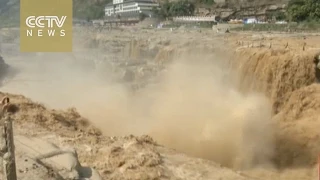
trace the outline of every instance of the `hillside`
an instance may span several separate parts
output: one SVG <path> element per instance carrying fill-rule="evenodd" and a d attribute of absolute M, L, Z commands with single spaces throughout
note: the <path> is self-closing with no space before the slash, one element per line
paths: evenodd
<path fill-rule="evenodd" d="M 288 0 L 216 0 L 217 4 L 225 4 L 229 6 L 230 8 L 235 7 L 237 8 L 242 7 L 248 7 L 259 6 L 272 5 L 276 5 L 283 4 L 288 2 Z"/>
<path fill-rule="evenodd" d="M 5 26 L 6 27 L 10 27 L 19 25 L 20 20 L 19 22 L 20 1 L 18 0 L 1 0 L 0 3 L 0 28 Z"/>
<path fill-rule="evenodd" d="M 86 0 L 73 0 L 73 10 L 74 18 L 90 20 L 92 19 L 96 19 L 100 18 L 104 16 L 104 5 L 112 1 L 113 0 L 94 0 L 90 1 Z"/>
<path fill-rule="evenodd" d="M 83 0 L 73 0 L 73 8 L 74 18 L 84 19 L 91 20 L 89 19 L 94 19 L 102 17 L 104 14 L 104 4 L 106 4 L 111 1 L 109 0 L 95 0 L 91 1 Z M 1 0 L 0 3 L 0 28 L 3 27 L 11 27 L 18 26 L 20 21 L 19 15 L 20 11 L 20 0 Z"/>
<path fill-rule="evenodd" d="M 271 1 L 263 0 L 215 0 L 213 3 L 213 0 L 191 0 L 197 5 L 196 14 L 201 15 L 211 15 L 213 14 L 218 15 L 227 20 L 235 18 L 241 18 L 255 16 L 261 19 L 271 18 L 273 16 L 280 17 L 283 13 L 285 11 L 285 7 L 289 0 L 269 0 Z M 73 10 L 74 18 L 80 19 L 84 19 L 88 20 L 101 18 L 104 14 L 104 5 L 112 0 L 96 0 L 92 1 L 82 0 L 73 0 Z M 10 27 L 19 25 L 20 0 L 4 0 L 0 2 L 0 27 Z"/>
<path fill-rule="evenodd" d="M 285 8 L 289 1 L 290 0 L 232 0 L 215 0 L 215 3 L 211 5 L 205 2 L 211 2 L 208 0 L 197 0 L 197 4 L 199 8 L 198 13 L 202 15 L 206 15 L 213 14 L 221 16 L 221 18 L 225 19 L 240 18 L 250 17 L 252 16 L 263 19 L 267 18 L 271 18 L 273 16 L 277 16 L 285 11 Z"/>

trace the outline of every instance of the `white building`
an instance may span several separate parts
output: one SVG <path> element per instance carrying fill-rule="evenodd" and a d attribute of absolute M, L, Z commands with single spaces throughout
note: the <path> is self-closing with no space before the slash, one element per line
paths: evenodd
<path fill-rule="evenodd" d="M 245 20 L 245 24 L 254 24 L 258 23 L 258 20 L 255 18 L 247 18 L 249 19 Z"/>
<path fill-rule="evenodd" d="M 143 13 L 151 17 L 152 15 L 152 11 L 153 7 L 159 7 L 159 4 L 154 0 L 113 0 L 113 2 L 111 3 L 106 5 L 105 10 L 105 16 L 108 17 L 112 17 L 115 15 L 119 15 L 125 17 L 139 16 L 140 13 Z"/>

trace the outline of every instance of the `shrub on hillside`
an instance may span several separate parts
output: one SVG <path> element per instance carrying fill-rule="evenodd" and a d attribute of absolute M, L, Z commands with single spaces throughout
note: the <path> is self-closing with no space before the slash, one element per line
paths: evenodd
<path fill-rule="evenodd" d="M 289 5 L 288 3 L 287 13 L 288 19 L 291 21 L 301 22 L 302 21 L 319 21 L 320 19 L 320 0 L 290 0 Z"/>
<path fill-rule="evenodd" d="M 190 16 L 194 14 L 195 6 L 195 5 L 187 0 L 181 0 L 173 2 L 169 2 L 168 0 L 162 4 L 161 3 L 160 8 L 154 8 L 153 11 L 156 17 L 163 19 L 171 18 L 177 16 Z"/>

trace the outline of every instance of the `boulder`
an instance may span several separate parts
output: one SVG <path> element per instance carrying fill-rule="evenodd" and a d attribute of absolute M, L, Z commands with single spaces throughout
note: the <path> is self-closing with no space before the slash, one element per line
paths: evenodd
<path fill-rule="evenodd" d="M 102 180 L 100 174 L 94 169 L 90 167 L 83 167 L 79 162 L 77 153 L 75 149 L 71 147 L 63 147 L 61 148 L 51 143 L 38 138 L 31 138 L 23 136 L 16 136 L 15 141 L 16 149 L 20 151 L 15 153 L 21 156 L 21 154 L 26 157 L 30 157 L 34 161 L 40 166 L 47 168 L 47 170 L 51 170 L 55 175 L 64 179 L 79 179 Z M 21 164 L 18 161 L 17 164 Z"/>

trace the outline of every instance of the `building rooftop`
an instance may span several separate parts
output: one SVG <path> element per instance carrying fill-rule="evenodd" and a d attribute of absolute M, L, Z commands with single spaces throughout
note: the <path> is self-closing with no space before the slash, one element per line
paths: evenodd
<path fill-rule="evenodd" d="M 146 3 L 144 2 L 153 3 L 157 3 L 157 1 L 155 0 L 124 0 L 123 4 L 124 3 L 133 2 L 143 2 Z M 111 2 L 106 5 L 107 6 L 113 6 L 113 2 Z"/>

